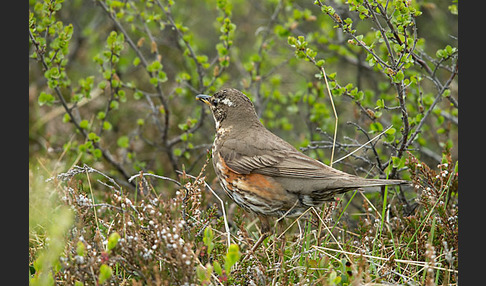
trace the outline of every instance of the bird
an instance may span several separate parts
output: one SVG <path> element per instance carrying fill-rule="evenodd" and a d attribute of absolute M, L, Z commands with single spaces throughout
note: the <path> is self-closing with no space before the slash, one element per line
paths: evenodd
<path fill-rule="evenodd" d="M 197 95 L 196 99 L 208 105 L 214 118 L 216 133 L 211 149 L 212 165 L 222 188 L 229 197 L 239 206 L 258 217 L 261 223 L 261 236 L 252 248 L 252 252 L 260 245 L 262 241 L 272 233 L 270 222 L 270 217 L 298 217 L 312 207 L 320 207 L 326 202 L 333 201 L 336 195 L 358 188 L 390 185 L 409 184 L 406 180 L 367 179 L 338 170 L 310 157 L 299 151 L 292 145 L 265 128 L 261 122 L 250 99 L 241 91 L 231 88 L 225 88 L 211 95 L 201 94 Z"/>

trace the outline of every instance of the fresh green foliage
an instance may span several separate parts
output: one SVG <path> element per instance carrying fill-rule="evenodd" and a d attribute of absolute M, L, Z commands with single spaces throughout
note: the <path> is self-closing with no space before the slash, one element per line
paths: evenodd
<path fill-rule="evenodd" d="M 231 244 L 228 249 L 228 253 L 226 254 L 225 261 L 225 265 L 224 263 L 226 273 L 230 273 L 233 266 L 239 259 L 241 256 L 241 252 L 240 254 L 239 248 L 237 244 Z"/>
<path fill-rule="evenodd" d="M 101 285 L 105 283 L 106 281 L 110 279 L 113 273 L 113 271 L 111 267 L 105 264 L 102 264 L 100 267 L 100 273 L 98 279 L 98 284 Z"/>
<path fill-rule="evenodd" d="M 203 241 L 207 248 L 207 252 L 209 256 L 214 247 L 214 241 L 213 243 L 214 236 L 212 228 L 209 226 L 204 230 L 204 234 Z"/>
<path fill-rule="evenodd" d="M 224 284 L 231 285 L 253 282 L 264 286 L 274 281 L 284 284 L 318 284 L 325 280 L 328 285 L 349 285 L 361 283 L 379 283 L 385 281 L 395 284 L 413 283 L 422 285 L 453 284 L 457 282 L 458 218 L 458 181 L 457 164 L 453 163 L 450 156 L 445 155 L 435 171 L 411 155 L 405 164 L 411 172 L 414 191 L 418 205 L 411 215 L 405 217 L 406 206 L 399 204 L 400 197 L 391 186 L 386 189 L 383 197 L 355 192 L 318 211 L 319 217 L 307 215 L 302 219 L 288 219 L 286 228 L 269 237 L 256 252 L 249 252 L 259 233 L 245 223 L 249 218 L 239 209 L 229 217 L 240 230 L 231 237 L 232 244 L 228 246 L 223 221 L 215 207 L 209 207 L 211 198 L 203 193 L 205 177 L 202 172 L 195 178 L 181 177 L 178 192 L 172 197 L 161 199 L 161 195 L 151 191 L 153 184 L 143 185 L 142 196 L 128 192 L 107 175 L 89 166 L 77 167 L 31 186 L 31 198 L 40 198 L 43 189 L 49 190 L 51 196 L 63 196 L 55 211 L 38 204 L 38 199 L 30 203 L 32 209 L 30 238 L 31 260 L 31 283 L 50 283 L 55 280 L 64 284 L 128 283 L 133 285 L 159 282 L 176 283 Z M 90 189 L 97 194 L 96 205 L 90 198 Z M 137 183 L 142 183 L 149 176 L 139 176 Z"/>
<path fill-rule="evenodd" d="M 116 231 L 109 236 L 107 244 L 107 251 L 111 251 L 117 245 L 119 240 L 120 240 L 121 237 Z"/>
<path fill-rule="evenodd" d="M 41 175 L 33 166 L 31 194 L 42 194 L 44 189 L 52 190 L 50 206 L 31 199 L 31 207 L 39 212 L 30 221 L 29 265 L 32 285 L 59 282 L 76 285 L 184 283 L 217 284 L 310 284 L 347 285 L 363 283 L 379 283 L 427 285 L 457 283 L 457 274 L 458 59 L 457 30 L 458 1 L 389 1 L 373 0 L 323 1 L 164 0 L 124 1 L 102 0 L 93 1 L 29 0 L 29 159 L 50 172 Z M 263 124 L 310 156 L 334 167 L 364 177 L 402 178 L 413 181 L 413 187 L 388 188 L 380 192 L 348 194 L 319 211 L 321 219 L 307 217 L 288 230 L 284 248 L 275 234 L 265 241 L 256 253 L 248 255 L 249 248 L 259 236 L 251 217 L 238 208 L 227 215 L 231 222 L 231 246 L 226 243 L 226 229 L 212 204 L 220 202 L 207 192 L 202 181 L 213 182 L 213 168 L 204 169 L 215 130 L 208 108 L 193 98 L 200 93 L 211 94 L 224 87 L 238 88 L 250 97 Z M 40 181 L 61 172 L 58 183 Z M 180 183 L 155 179 L 147 174 L 160 175 Z M 197 180 L 180 174 L 194 174 L 204 170 Z M 341 161 L 336 161 L 358 148 L 362 149 Z"/>
<path fill-rule="evenodd" d="M 35 174 L 31 173 L 29 177 L 29 249 L 35 253 L 35 256 L 30 256 L 30 275 L 29 285 L 54 285 L 55 275 L 59 275 L 61 268 L 60 258 L 64 252 L 66 240 L 65 235 L 71 227 L 74 219 L 74 213 L 69 207 L 60 203 L 60 194 L 47 186 L 41 178 L 40 173 L 33 167 Z M 83 256 L 85 250 L 82 246 L 78 246 L 76 252 L 79 256 Z"/>

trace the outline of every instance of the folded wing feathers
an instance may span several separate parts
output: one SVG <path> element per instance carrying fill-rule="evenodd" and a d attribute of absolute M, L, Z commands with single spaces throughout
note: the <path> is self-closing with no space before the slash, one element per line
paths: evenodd
<path fill-rule="evenodd" d="M 247 156 L 238 156 L 238 154 L 234 154 L 231 156 L 223 157 L 226 163 L 230 168 L 239 173 L 243 174 L 247 174 L 254 171 L 264 168 L 268 167 L 273 166 L 281 161 L 273 156 L 267 155 L 255 156 L 251 157 Z"/>
<path fill-rule="evenodd" d="M 233 148 L 222 148 L 221 152 L 226 163 L 231 169 L 241 174 L 256 173 L 272 176 L 303 178 L 316 179 L 336 179 L 345 184 L 341 187 L 366 187 L 388 185 L 409 183 L 407 181 L 399 180 L 366 179 L 351 175 L 328 166 L 297 151 L 284 154 L 275 154 L 271 155 L 267 154 L 249 156 L 241 154 L 235 152 Z M 348 184 L 345 183 L 347 180 Z"/>

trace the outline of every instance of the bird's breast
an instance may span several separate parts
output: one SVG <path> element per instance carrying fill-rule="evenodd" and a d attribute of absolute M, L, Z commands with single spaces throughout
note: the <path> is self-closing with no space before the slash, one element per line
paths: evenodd
<path fill-rule="evenodd" d="M 295 195 L 291 194 L 285 190 L 285 188 L 272 177 L 260 174 L 253 173 L 247 174 L 240 174 L 228 167 L 218 152 L 213 153 L 213 166 L 222 187 L 231 199 L 236 202 L 239 206 L 256 213 L 268 215 L 279 216 L 283 214 L 294 205 L 297 199 Z"/>

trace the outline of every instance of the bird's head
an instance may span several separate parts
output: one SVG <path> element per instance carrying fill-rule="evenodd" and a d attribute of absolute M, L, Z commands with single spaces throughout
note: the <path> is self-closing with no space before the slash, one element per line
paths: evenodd
<path fill-rule="evenodd" d="M 234 124 L 248 124 L 259 120 L 254 108 L 253 104 L 247 96 L 238 90 L 230 88 L 231 89 L 224 89 L 217 92 L 212 96 L 201 94 L 197 95 L 196 99 L 205 103 L 210 107 L 216 124 L 216 128 L 218 128 L 223 124 L 233 125 Z"/>

